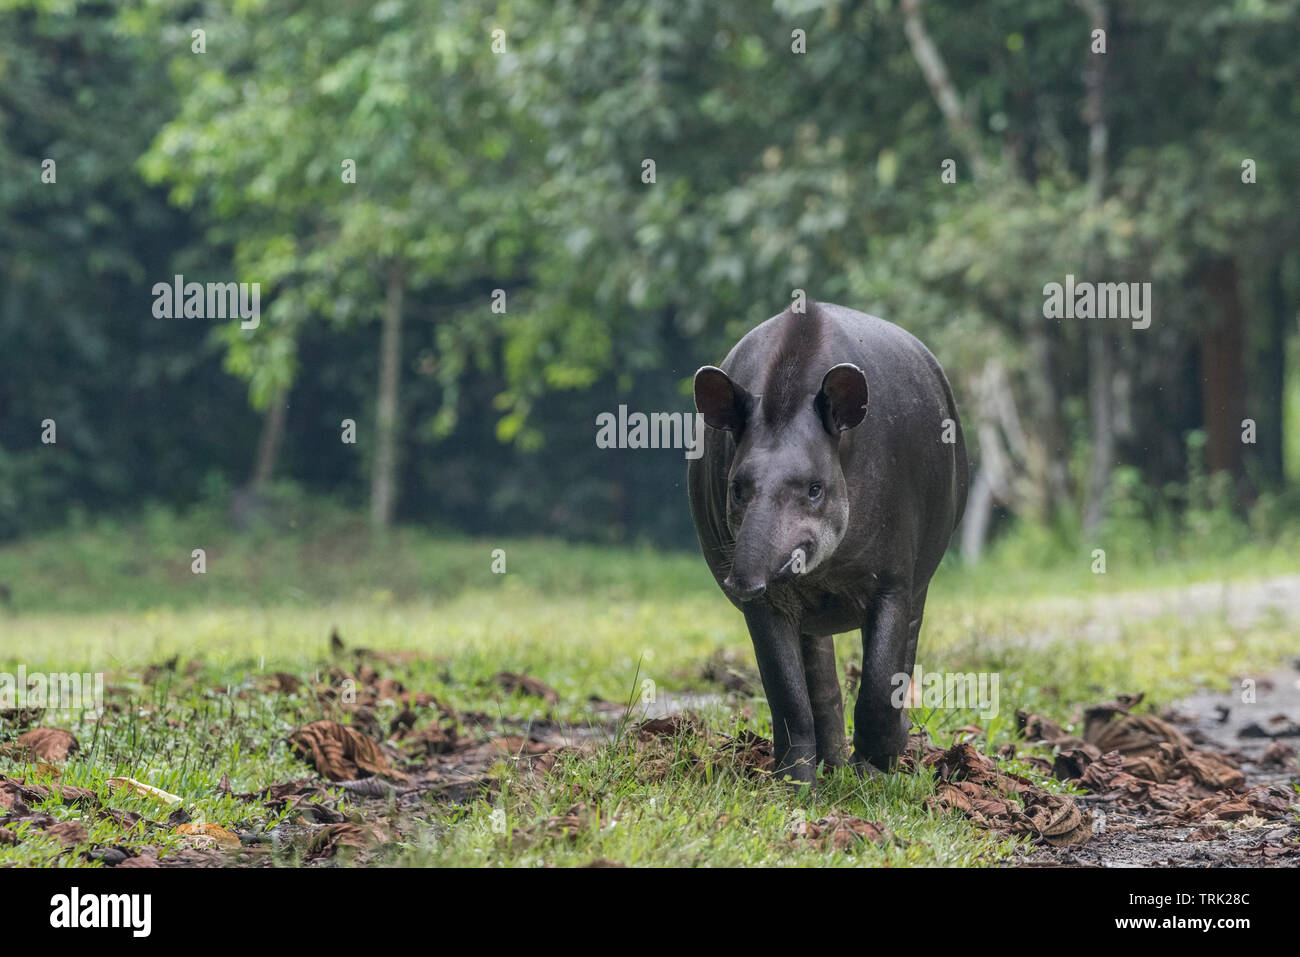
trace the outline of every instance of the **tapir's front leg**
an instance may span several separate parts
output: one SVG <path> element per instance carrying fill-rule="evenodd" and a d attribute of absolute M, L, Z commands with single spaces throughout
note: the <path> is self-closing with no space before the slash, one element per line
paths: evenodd
<path fill-rule="evenodd" d="M 754 646 L 761 679 L 772 715 L 774 745 L 775 771 L 778 777 L 788 775 L 800 782 L 813 782 L 816 773 L 817 745 L 813 715 L 805 675 L 798 625 L 761 602 L 749 602 L 743 610 Z"/>
<path fill-rule="evenodd" d="M 902 588 L 881 594 L 863 630 L 863 659 L 862 678 L 854 710 L 854 762 L 869 764 L 881 770 L 888 770 L 905 749 L 910 722 L 904 701 L 896 704 L 897 681 L 905 681 L 910 668 L 908 657 L 911 631 L 909 589 Z"/>

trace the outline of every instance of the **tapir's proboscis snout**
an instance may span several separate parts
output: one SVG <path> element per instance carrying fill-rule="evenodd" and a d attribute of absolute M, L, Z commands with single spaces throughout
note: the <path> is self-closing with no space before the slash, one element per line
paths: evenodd
<path fill-rule="evenodd" d="M 723 590 L 731 597 L 739 601 L 749 601 L 762 595 L 766 590 L 766 583 L 738 582 L 733 576 L 728 576 L 722 583 Z"/>
<path fill-rule="evenodd" d="M 702 455 L 688 464 L 690 508 L 707 563 L 725 594 L 744 612 L 771 712 L 777 773 L 803 783 L 814 781 L 819 763 L 830 768 L 851 761 L 864 768 L 889 768 L 904 749 L 909 727 L 907 712 L 891 704 L 893 678 L 913 671 L 927 588 L 964 510 L 968 483 L 966 453 L 955 401 L 939 364 L 920 342 L 895 324 L 842 307 L 809 302 L 803 312 L 792 308 L 762 323 L 739 341 L 720 366 L 704 366 L 694 376 L 695 403 L 707 426 Z M 855 708 L 853 755 L 848 750 L 833 635 L 860 629 L 863 643 L 862 676 Z"/>

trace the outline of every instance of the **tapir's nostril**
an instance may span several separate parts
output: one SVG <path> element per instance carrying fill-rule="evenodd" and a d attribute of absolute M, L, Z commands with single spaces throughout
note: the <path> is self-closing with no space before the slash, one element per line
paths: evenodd
<path fill-rule="evenodd" d="M 730 575 L 723 581 L 723 587 L 728 595 L 741 601 L 749 601 L 762 595 L 766 589 L 766 585 L 761 583 L 750 585 L 737 583 Z"/>

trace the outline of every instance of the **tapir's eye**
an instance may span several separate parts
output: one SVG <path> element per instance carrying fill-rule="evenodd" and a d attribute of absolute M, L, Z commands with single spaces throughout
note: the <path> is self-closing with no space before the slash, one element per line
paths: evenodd
<path fill-rule="evenodd" d="M 823 494 L 823 486 L 819 483 L 813 483 L 809 486 L 808 493 L 809 500 L 815 501 L 819 500 Z"/>
<path fill-rule="evenodd" d="M 733 481 L 731 484 L 731 492 L 734 499 L 738 502 L 742 502 L 744 499 L 744 489 L 742 485 L 739 481 Z"/>

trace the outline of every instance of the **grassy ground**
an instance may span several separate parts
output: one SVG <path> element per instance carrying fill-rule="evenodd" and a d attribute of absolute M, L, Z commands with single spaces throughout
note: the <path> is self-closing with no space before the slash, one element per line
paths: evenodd
<path fill-rule="evenodd" d="M 497 762 L 489 788 L 465 800 L 362 804 L 332 785 L 325 790 L 356 821 L 385 821 L 385 838 L 364 861 L 425 865 L 572 865 L 602 859 L 628 864 L 992 864 L 1011 859 L 1016 846 L 923 806 L 934 784 L 927 773 L 862 779 L 845 770 L 802 794 L 752 774 L 716 746 L 747 731 L 771 735 L 762 696 L 729 693 L 705 663 L 721 654 L 741 673 L 753 666 L 742 618 L 718 593 L 696 555 L 564 546 L 544 541 L 475 541 L 402 530 L 379 542 L 334 513 L 306 514 L 238 536 L 224 530 L 218 516 L 182 519 L 157 511 L 136 525 L 84 527 L 0 549 L 0 584 L 8 585 L 9 608 L 0 607 L 0 670 L 106 672 L 111 708 L 102 716 L 48 711 L 40 723 L 72 730 L 82 747 L 60 770 L 0 755 L 0 774 L 92 789 L 104 807 L 143 815 L 143 822 L 85 813 L 52 797 L 37 810 L 88 824 L 86 840 L 69 849 L 43 831 L 24 825 L 17 844 L 0 843 L 0 864 L 87 864 L 78 851 L 109 845 L 174 852 L 184 845 L 155 801 L 108 788 L 110 777 L 131 777 L 182 797 L 188 814 L 243 833 L 292 833 L 292 816 L 217 791 L 223 775 L 236 795 L 313 774 L 284 743 L 295 727 L 325 717 L 353 723 L 357 716 L 314 692 L 362 660 L 330 651 L 335 630 L 349 649 L 370 648 L 377 671 L 408 689 L 431 693 L 460 718 L 464 735 L 505 734 L 561 722 L 586 748 L 560 753 L 548 775 Z M 1247 629 L 1166 619 L 1121 622 L 1118 642 L 1073 641 L 1087 607 L 1044 623 L 1036 601 L 1215 578 L 1248 578 L 1297 569 L 1293 548 L 1279 546 L 1142 566 L 1112 559 L 1105 576 L 1091 573 L 1089 556 L 1015 572 L 999 557 L 975 571 L 945 567 L 931 588 L 919 661 L 929 670 L 998 672 L 1001 704 L 996 716 L 963 709 L 915 710 L 912 717 L 944 745 L 962 725 L 979 725 L 986 750 L 1015 739 L 1015 710 L 1022 708 L 1068 723 L 1083 705 L 1137 690 L 1156 706 L 1198 687 L 1228 688 L 1234 676 L 1273 669 L 1295 652 L 1293 625 L 1267 618 Z M 619 717 L 591 700 L 642 703 L 652 696 L 704 691 L 701 730 L 647 745 L 626 729 L 614 744 L 591 744 L 584 727 L 618 728 Z M 886 824 L 894 836 L 846 854 L 787 839 L 797 821 L 845 814 Z M 554 689 L 558 700 L 506 694 L 492 679 L 500 671 L 527 673 Z M 291 840 L 270 854 L 279 863 L 300 863 L 310 851 Z M 856 634 L 837 640 L 845 669 L 862 654 Z M 403 706 L 384 698 L 371 709 L 385 729 Z M 297 693 L 273 687 L 274 672 L 286 672 L 306 682 Z M 206 550 L 206 574 L 190 571 L 194 548 Z M 506 573 L 493 574 L 493 550 L 504 549 Z M 0 722 L 0 743 L 17 732 Z M 417 708 L 422 725 L 437 715 Z"/>

